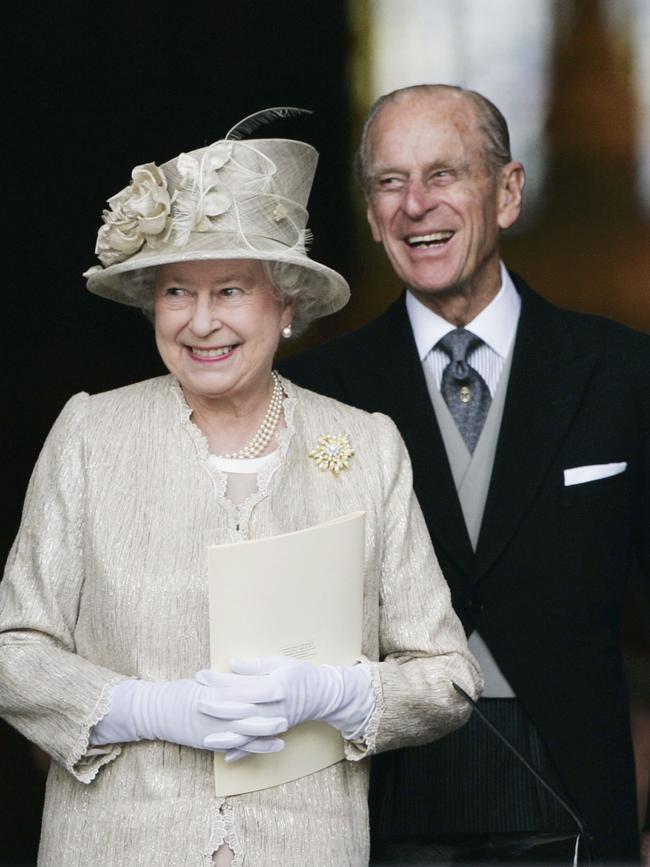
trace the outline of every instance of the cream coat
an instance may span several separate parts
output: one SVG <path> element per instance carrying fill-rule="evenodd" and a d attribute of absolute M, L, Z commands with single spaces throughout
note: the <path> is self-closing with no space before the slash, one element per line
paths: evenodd
<path fill-rule="evenodd" d="M 366 801 L 368 753 L 436 739 L 464 722 L 468 711 L 451 687 L 452 678 L 475 696 L 481 679 L 455 614 L 412 488 L 410 463 L 396 428 L 386 416 L 368 414 L 285 382 L 287 428 L 280 436 L 281 465 L 260 475 L 258 491 L 237 508 L 225 498 L 226 478 L 207 464 L 207 443 L 192 421 L 178 384 L 168 375 L 93 397 L 83 393 L 71 398 L 51 431 L 30 481 L 22 523 L 0 590 L 0 714 L 54 758 L 48 780 L 39 863 L 43 867 L 210 866 L 213 853 L 225 839 L 236 853 L 236 867 L 362 867 L 368 860 Z M 294 782 L 256 793 L 224 799 L 214 798 L 211 753 L 163 742 L 143 742 L 88 752 L 89 730 L 106 712 L 111 685 L 125 676 L 164 680 L 190 677 L 209 662 L 205 549 L 209 545 L 293 531 L 358 509 L 366 511 L 364 653 L 372 662 L 376 707 L 364 744 L 347 743 L 347 761 Z M 355 452 L 348 470 L 335 477 L 306 456 L 322 433 L 347 433 Z"/>

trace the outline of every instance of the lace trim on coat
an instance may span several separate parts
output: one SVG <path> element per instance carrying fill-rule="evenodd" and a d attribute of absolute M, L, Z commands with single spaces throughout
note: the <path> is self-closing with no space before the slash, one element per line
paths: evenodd
<path fill-rule="evenodd" d="M 344 740 L 345 758 L 350 761 L 358 761 L 376 752 L 376 743 L 381 719 L 384 712 L 384 703 L 379 670 L 379 663 L 370 660 L 361 655 L 357 661 L 367 663 L 371 677 L 371 686 L 375 699 L 375 705 L 367 725 L 363 738 L 354 741 Z"/>
<path fill-rule="evenodd" d="M 209 464 L 208 459 L 210 454 L 207 439 L 201 430 L 191 419 L 192 411 L 186 400 L 180 384 L 175 378 L 170 377 L 170 388 L 178 403 L 180 413 L 179 422 L 187 432 L 194 446 L 198 462 L 209 475 L 214 488 L 215 496 L 228 514 L 230 530 L 238 533 L 238 538 L 246 538 L 251 514 L 256 505 L 268 495 L 271 480 L 274 474 L 284 464 L 290 443 L 295 433 L 294 415 L 296 400 L 292 384 L 282 377 L 280 379 L 286 396 L 283 402 L 285 425 L 277 434 L 278 452 L 279 461 L 259 469 L 257 476 L 257 489 L 248 496 L 238 507 L 226 496 L 227 475 L 216 467 Z"/>
<path fill-rule="evenodd" d="M 117 758 L 122 751 L 120 745 L 110 745 L 109 749 L 105 752 L 89 746 L 90 734 L 91 730 L 109 711 L 112 688 L 119 682 L 124 681 L 124 676 L 116 676 L 105 683 L 95 706 L 92 712 L 84 723 L 84 730 L 80 735 L 65 766 L 72 775 L 82 783 L 88 784 L 93 781 L 102 767 Z"/>
<path fill-rule="evenodd" d="M 235 824 L 232 805 L 225 799 L 218 798 L 216 802 L 218 817 L 211 836 L 209 851 L 203 855 L 203 861 L 204 867 L 214 867 L 214 856 L 222 845 L 228 846 L 233 852 L 232 867 L 244 867 L 244 853 L 235 829 Z"/>

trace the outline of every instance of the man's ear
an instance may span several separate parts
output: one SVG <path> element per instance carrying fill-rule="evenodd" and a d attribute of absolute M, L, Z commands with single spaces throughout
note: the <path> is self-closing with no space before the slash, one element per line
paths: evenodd
<path fill-rule="evenodd" d="M 370 226 L 373 239 L 377 242 L 380 243 L 382 239 L 378 229 L 378 224 L 376 218 L 374 214 L 373 206 L 371 200 L 368 200 L 366 214 L 368 222 Z"/>
<path fill-rule="evenodd" d="M 522 164 L 512 160 L 500 170 L 498 185 L 498 224 L 501 229 L 507 229 L 516 221 L 521 211 L 522 201 L 522 195 L 525 183 L 525 172 Z"/>

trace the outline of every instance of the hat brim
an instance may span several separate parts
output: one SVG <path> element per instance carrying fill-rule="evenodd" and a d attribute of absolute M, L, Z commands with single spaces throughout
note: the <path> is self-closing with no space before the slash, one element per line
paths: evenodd
<path fill-rule="evenodd" d="M 178 251 L 166 249 L 159 252 L 147 246 L 123 262 L 103 268 L 92 268 L 85 273 L 88 290 L 94 294 L 117 302 L 146 309 L 151 306 L 155 269 L 160 265 L 186 261 L 233 260 L 256 260 L 270 262 L 281 262 L 297 266 L 305 273 L 305 283 L 318 293 L 318 302 L 310 305 L 313 317 L 317 318 L 339 311 L 350 298 L 350 290 L 347 282 L 338 272 L 310 258 L 304 253 L 294 248 L 289 248 L 272 239 L 259 237 L 249 238 L 250 248 L 242 250 L 241 241 L 235 244 L 235 239 L 221 238 L 217 248 L 214 234 L 197 233 Z"/>

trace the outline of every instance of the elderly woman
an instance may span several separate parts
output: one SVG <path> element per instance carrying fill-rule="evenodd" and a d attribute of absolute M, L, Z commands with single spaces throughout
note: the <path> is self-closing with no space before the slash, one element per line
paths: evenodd
<path fill-rule="evenodd" d="M 278 341 L 347 302 L 348 286 L 338 274 L 306 256 L 306 203 L 318 155 L 298 140 L 238 139 L 231 133 L 225 139 L 165 163 L 137 166 L 130 185 L 111 199 L 97 241 L 99 264 L 86 273 L 91 292 L 144 309 L 153 319 L 157 348 L 170 374 L 96 396 L 80 393 L 67 403 L 46 441 L 29 486 L 21 528 L 10 556 L 0 598 L 0 713 L 22 733 L 51 755 L 39 859 L 41 867 L 231 864 L 255 867 L 360 867 L 368 861 L 366 804 L 368 757 L 374 752 L 431 741 L 463 723 L 468 711 L 451 686 L 454 680 L 476 696 L 481 679 L 456 618 L 412 489 L 409 459 L 390 419 L 362 412 L 294 386 L 272 370 Z M 258 538 L 302 529 L 357 510 L 365 511 L 363 659 L 348 667 L 253 662 L 228 675 L 195 674 L 209 664 L 206 547 Z M 228 760 L 250 761 L 248 753 L 279 750 L 284 730 L 308 719 L 321 719 L 342 731 L 346 759 L 295 781 L 238 796 L 215 798 L 211 752 L 221 750 Z M 340 434 L 355 453 L 338 476 L 321 469 L 309 454 L 322 434 Z M 256 716 L 256 688 L 268 678 L 278 699 L 270 716 Z M 239 717 L 225 701 L 231 685 L 246 699 Z"/>

